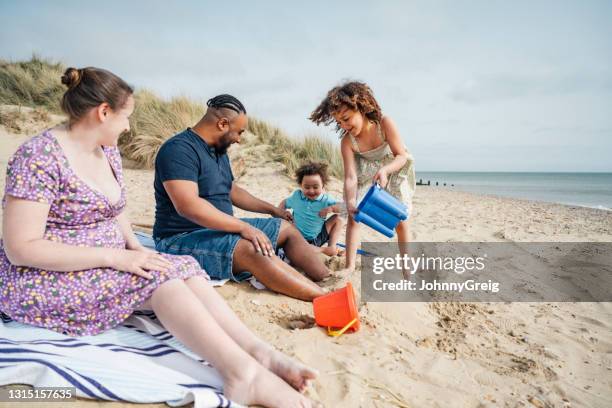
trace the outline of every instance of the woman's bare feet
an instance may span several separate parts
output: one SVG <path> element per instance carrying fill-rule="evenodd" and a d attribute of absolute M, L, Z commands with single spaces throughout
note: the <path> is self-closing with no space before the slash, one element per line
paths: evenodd
<path fill-rule="evenodd" d="M 281 379 L 257 363 L 254 362 L 247 367 L 243 367 L 237 375 L 224 379 L 224 393 L 227 398 L 240 404 L 247 405 L 259 405 L 271 408 L 310 408 L 320 406 L 293 389 Z"/>
<path fill-rule="evenodd" d="M 318 373 L 316 370 L 312 369 L 279 351 L 274 349 L 266 344 L 262 344 L 257 350 L 252 353 L 253 357 L 266 368 L 284 380 L 295 389 L 301 392 L 305 391 L 311 381 L 317 377 Z"/>

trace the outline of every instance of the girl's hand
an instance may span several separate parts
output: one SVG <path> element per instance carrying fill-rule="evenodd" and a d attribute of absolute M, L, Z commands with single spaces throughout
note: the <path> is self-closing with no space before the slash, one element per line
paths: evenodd
<path fill-rule="evenodd" d="M 358 210 L 356 204 L 353 202 L 347 202 L 347 212 L 349 215 L 354 217 L 358 212 Z"/>
<path fill-rule="evenodd" d="M 149 279 L 153 279 L 153 276 L 147 272 L 153 270 L 163 272 L 169 272 L 173 264 L 165 258 L 159 253 L 143 247 L 143 250 L 115 250 L 113 256 L 111 267 L 120 271 L 127 272 Z"/>
<path fill-rule="evenodd" d="M 377 173 L 375 175 L 373 179 L 373 182 L 377 182 L 380 184 L 381 188 L 385 188 L 387 186 L 388 180 L 388 175 L 386 170 L 383 166 L 383 168 L 379 169 Z"/>

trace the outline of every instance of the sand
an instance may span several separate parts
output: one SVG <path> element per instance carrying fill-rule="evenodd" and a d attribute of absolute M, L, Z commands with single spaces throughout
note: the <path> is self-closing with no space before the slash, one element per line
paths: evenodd
<path fill-rule="evenodd" d="M 323 329 L 312 325 L 312 305 L 266 291 L 258 291 L 245 284 L 228 283 L 218 290 L 252 330 L 281 350 L 320 370 L 321 375 L 308 394 L 330 407 L 612 407 L 612 303 L 369 303 L 360 305 L 362 328 L 358 333 L 345 335 L 337 339 L 328 337 Z M 495 241 L 523 242 L 584 241 L 612 242 L 612 212 L 592 209 L 464 193 L 442 188 L 420 187 L 416 191 L 411 235 L 414 240 L 450 242 Z M 277 204 L 295 188 L 293 181 L 284 175 L 282 165 L 268 159 L 267 146 L 247 147 L 235 146 L 230 151 L 237 183 L 256 196 Z M 152 225 L 154 210 L 152 171 L 125 169 L 128 192 L 128 213 L 134 224 Z M 9 156 L 27 136 L 11 133 L 0 127 L 0 165 L 3 173 Z M 359 274 L 348 276 L 336 274 L 322 284 L 330 288 L 341 287 L 348 280 L 359 286 Z M 133 406 L 79 400 L 73 407 L 108 406 Z M 333 179 L 328 188 L 331 193 L 341 197 L 341 182 Z M 335 271 L 341 265 L 337 257 L 326 260 Z M 378 234 L 364 231 L 364 239 L 381 240 Z M 247 215 L 244 211 L 236 210 L 237 215 Z M 30 128 L 30 135 L 38 129 Z"/>

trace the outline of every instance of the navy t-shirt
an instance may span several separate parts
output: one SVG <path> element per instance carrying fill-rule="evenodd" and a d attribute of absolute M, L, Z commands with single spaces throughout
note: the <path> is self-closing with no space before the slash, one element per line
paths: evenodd
<path fill-rule="evenodd" d="M 198 184 L 199 196 L 209 202 L 222 212 L 233 215 L 233 210 L 230 198 L 230 193 L 234 179 L 227 154 L 217 155 L 214 147 L 210 146 L 199 136 L 189 128 L 167 140 L 161 147 L 157 155 L 155 163 L 155 177 L 154 184 L 156 207 L 153 234 L 154 238 L 165 238 L 169 236 L 202 228 L 203 227 L 181 216 L 177 212 L 162 183 L 171 180 L 189 180 Z"/>

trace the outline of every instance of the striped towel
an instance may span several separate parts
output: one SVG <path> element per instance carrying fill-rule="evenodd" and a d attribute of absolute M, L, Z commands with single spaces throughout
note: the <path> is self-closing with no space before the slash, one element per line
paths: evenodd
<path fill-rule="evenodd" d="M 98 335 L 75 338 L 44 329 L 18 323 L 2 313 L 0 325 L 0 385 L 15 384 L 26 384 L 37 387 L 75 387 L 77 396 L 83 398 L 141 403 L 154 403 L 165 402 L 171 406 L 179 406 L 194 402 L 195 408 L 222 407 L 241 407 L 225 398 L 222 392 L 222 380 L 218 372 L 179 342 L 165 330 L 152 312 L 136 312 L 121 325 Z"/>

